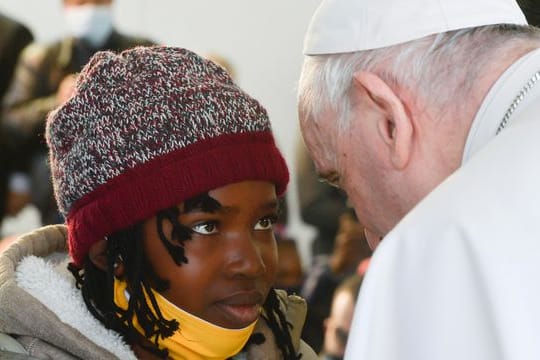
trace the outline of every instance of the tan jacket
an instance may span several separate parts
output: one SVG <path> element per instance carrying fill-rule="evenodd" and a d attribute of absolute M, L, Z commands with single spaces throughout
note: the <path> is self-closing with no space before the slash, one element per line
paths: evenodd
<path fill-rule="evenodd" d="M 24 136 L 42 135 L 45 125 L 46 114 L 59 105 L 56 98 L 56 93 L 63 79 L 68 75 L 80 72 L 85 62 L 79 63 L 75 54 L 75 39 L 67 37 L 49 44 L 33 43 L 24 49 L 19 59 L 11 85 L 7 91 L 4 101 L 5 109 L 4 117 L 7 124 Z M 143 38 L 126 35 L 113 31 L 106 43 L 98 50 L 108 50 L 119 52 L 139 45 L 146 46 L 154 45 L 152 41 Z M 41 137 L 31 139 L 35 141 L 40 141 Z"/>
<path fill-rule="evenodd" d="M 66 268 L 67 261 L 66 228 L 60 225 L 41 228 L 20 238 L 0 255 L 0 332 L 13 335 L 25 349 L 27 354 L 37 358 L 62 359 L 136 359 L 129 346 L 123 342 L 118 334 L 113 331 L 105 329 L 87 310 L 79 290 L 76 289 L 71 275 Z M 303 360 L 317 359 L 312 349 L 299 339 L 306 312 L 306 304 L 302 298 L 295 296 L 286 296 L 284 292 L 277 291 L 288 320 L 292 325 L 293 341 Z M 281 357 L 270 330 L 264 321 L 259 321 L 255 331 L 264 333 L 266 340 L 262 345 L 252 345 L 248 350 L 247 359 L 280 359 Z M 30 254 L 35 256 L 26 259 Z"/>

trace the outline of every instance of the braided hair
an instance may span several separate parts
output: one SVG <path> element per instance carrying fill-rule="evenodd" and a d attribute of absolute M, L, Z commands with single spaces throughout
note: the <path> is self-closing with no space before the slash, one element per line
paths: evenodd
<path fill-rule="evenodd" d="M 169 282 L 157 275 L 145 255 L 143 244 L 142 222 L 114 233 L 107 238 L 107 267 L 105 271 L 97 267 L 87 256 L 82 270 L 70 264 L 69 269 L 75 277 L 77 285 L 81 290 L 83 298 L 88 309 L 104 326 L 119 332 L 128 344 L 138 344 L 144 349 L 161 358 L 167 359 L 168 350 L 158 348 L 158 339 L 172 336 L 178 330 L 180 325 L 176 319 L 165 319 L 160 312 L 151 288 L 159 292 L 169 288 Z M 180 211 L 177 206 L 158 212 L 157 217 L 158 234 L 175 263 L 180 266 L 188 261 L 184 249 L 184 242 L 190 240 L 192 230 L 178 222 Z M 284 360 L 292 360 L 299 359 L 301 355 L 297 356 L 292 341 L 290 330 L 291 324 L 287 322 L 285 315 L 281 309 L 276 291 L 272 288 L 263 304 L 264 318 L 272 332 Z M 127 310 L 122 309 L 114 303 L 114 267 L 120 260 L 123 264 L 130 293 Z M 213 200 L 205 194 L 204 200 L 198 197 L 185 202 L 185 212 L 194 206 L 202 204 L 210 212 L 216 205 L 207 199 Z M 257 345 L 266 341 L 263 334 L 253 333 L 243 349 L 246 349 L 253 344 Z M 163 224 L 166 220 L 173 225 L 169 238 L 163 229 Z M 136 329 L 132 320 L 136 317 L 144 333 L 143 337 Z M 152 306 L 147 305 L 146 296 Z"/>

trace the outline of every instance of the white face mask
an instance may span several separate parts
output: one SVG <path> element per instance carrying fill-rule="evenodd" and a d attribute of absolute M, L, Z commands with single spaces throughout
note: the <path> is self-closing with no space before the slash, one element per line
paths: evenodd
<path fill-rule="evenodd" d="M 104 5 L 84 4 L 86 5 L 72 6 L 68 6 L 64 7 L 64 12 L 69 33 L 73 37 L 86 40 L 93 46 L 97 48 L 103 45 L 111 33 L 113 25 L 112 22 L 112 10 L 110 5 Z"/>

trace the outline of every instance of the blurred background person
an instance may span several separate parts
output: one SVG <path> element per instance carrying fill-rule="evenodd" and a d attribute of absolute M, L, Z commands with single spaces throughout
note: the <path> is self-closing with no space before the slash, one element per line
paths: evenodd
<path fill-rule="evenodd" d="M 52 194 L 49 171 L 46 161 L 46 149 L 43 137 L 46 114 L 68 98 L 74 86 L 75 74 L 79 72 L 94 53 L 100 50 L 108 50 L 119 51 L 139 45 L 153 45 L 152 41 L 144 38 L 121 34 L 113 27 L 112 0 L 63 0 L 63 11 L 68 31 L 63 38 L 48 44 L 33 43 L 24 50 L 19 59 L 15 74 L 4 100 L 4 123 L 18 139 L 17 149 L 24 159 L 32 190 L 32 201 L 40 210 L 43 224 L 47 224 L 61 222 Z"/>
<path fill-rule="evenodd" d="M 0 125 L 0 225 L 6 215 L 16 215 L 28 201 L 30 189 L 27 181 L 23 178 L 17 175 L 17 165 L 16 156 L 17 152 L 14 147 L 12 135 L 8 133 Z M 0 105 L 13 76 L 14 70 L 19 56 L 22 51 L 29 43 L 33 41 L 33 36 L 30 30 L 23 24 L 15 20 L 0 13 Z M 0 107 L 0 124 L 3 124 L 1 106 Z M 0 232 L 0 239 L 4 236 Z"/>
<path fill-rule="evenodd" d="M 363 276 L 358 274 L 353 274 L 343 280 L 335 291 L 332 301 L 330 313 L 329 317 L 324 321 L 324 343 L 323 350 L 321 354 L 321 359 L 326 360 L 342 360 L 345 352 L 345 347 L 347 342 L 357 298 L 363 280 Z"/>
<path fill-rule="evenodd" d="M 13 73 L 18 57 L 21 52 L 29 43 L 33 41 L 33 36 L 29 29 L 23 24 L 15 20 L 0 13 L 0 98 L 3 98 L 13 75 Z"/>
<path fill-rule="evenodd" d="M 288 294 L 299 294 L 304 280 L 304 274 L 301 260 L 297 245 L 295 240 L 276 235 L 278 257 L 277 272 L 275 284 L 275 287 L 286 290 Z"/>
<path fill-rule="evenodd" d="M 300 294 L 305 298 L 308 304 L 308 313 L 302 337 L 317 353 L 322 350 L 324 336 L 324 321 L 329 315 L 334 292 L 338 285 L 347 277 L 357 272 L 361 263 L 371 256 L 372 251 L 369 247 L 365 238 L 362 224 L 358 221 L 351 209 L 339 216 L 339 225 L 332 253 L 328 255 L 322 254 L 314 257 L 314 263 L 310 268 Z"/>

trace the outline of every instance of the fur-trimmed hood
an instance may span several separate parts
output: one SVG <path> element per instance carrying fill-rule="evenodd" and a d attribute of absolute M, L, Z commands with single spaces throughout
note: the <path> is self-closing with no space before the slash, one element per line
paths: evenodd
<path fill-rule="evenodd" d="M 67 272 L 66 241 L 66 229 L 62 226 L 49 226 L 23 236 L 2 253 L 0 257 L 0 331 L 17 336 L 30 355 L 48 354 L 55 358 L 112 359 L 136 359 L 129 346 L 123 342 L 120 336 L 114 331 L 105 329 L 98 320 L 94 318 L 86 308 L 80 292 L 75 286 L 73 277 Z M 69 353 L 62 356 L 62 352 Z"/>

